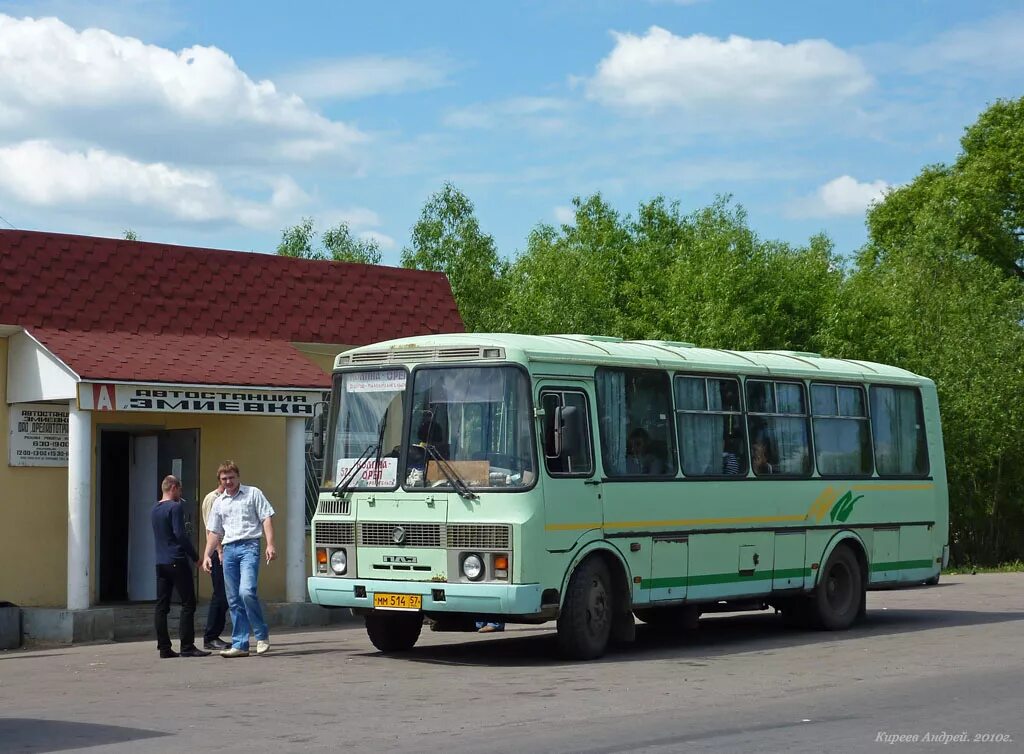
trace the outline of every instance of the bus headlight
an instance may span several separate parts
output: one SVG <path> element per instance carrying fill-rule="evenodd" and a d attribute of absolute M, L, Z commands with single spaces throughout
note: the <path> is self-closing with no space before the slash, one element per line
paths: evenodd
<path fill-rule="evenodd" d="M 345 573 L 347 569 L 347 555 L 345 550 L 336 550 L 331 553 L 330 560 L 330 565 L 333 572 L 338 575 L 341 575 Z"/>
<path fill-rule="evenodd" d="M 476 554 L 470 554 L 463 559 L 462 566 L 462 571 L 466 578 L 472 581 L 480 580 L 484 573 L 484 566 L 482 558 Z"/>

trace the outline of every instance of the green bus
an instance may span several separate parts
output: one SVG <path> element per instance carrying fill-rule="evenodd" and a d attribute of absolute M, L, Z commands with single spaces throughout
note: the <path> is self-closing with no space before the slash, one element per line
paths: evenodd
<path fill-rule="evenodd" d="M 426 617 L 436 630 L 471 630 L 475 621 L 535 623 L 557 620 L 557 640 L 563 654 L 580 660 L 599 657 L 611 642 L 632 641 L 637 619 L 667 628 L 693 626 L 702 613 L 775 608 L 789 624 L 843 630 L 865 614 L 866 590 L 935 584 L 948 557 L 948 498 L 938 404 L 934 382 L 896 367 L 790 351 L 744 352 L 699 348 L 687 343 L 578 335 L 453 334 L 407 338 L 356 348 L 337 356 L 324 438 L 324 479 L 312 525 L 311 601 L 363 615 L 370 640 L 382 652 L 408 651 L 418 639 Z"/>

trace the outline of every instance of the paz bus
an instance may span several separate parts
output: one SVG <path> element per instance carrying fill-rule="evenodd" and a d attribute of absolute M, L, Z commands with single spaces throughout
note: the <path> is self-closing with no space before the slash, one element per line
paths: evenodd
<path fill-rule="evenodd" d="M 558 646 L 571 659 L 602 656 L 610 642 L 631 642 L 638 620 L 667 628 L 693 627 L 702 613 L 774 608 L 791 624 L 841 631 L 865 614 L 867 590 L 936 583 L 948 556 L 948 498 L 939 412 L 934 382 L 896 367 L 792 351 L 745 352 L 699 348 L 688 343 L 578 335 L 451 334 L 400 339 L 352 349 L 336 357 L 329 414 L 323 423 L 324 478 L 312 524 L 310 598 L 319 605 L 348 608 L 364 618 L 370 642 L 385 653 L 412 649 L 427 617 L 436 630 L 471 630 L 475 620 L 532 623 L 556 621 Z"/>

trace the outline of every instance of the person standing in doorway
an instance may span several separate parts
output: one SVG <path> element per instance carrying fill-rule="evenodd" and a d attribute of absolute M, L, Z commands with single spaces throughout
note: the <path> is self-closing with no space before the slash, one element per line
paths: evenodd
<path fill-rule="evenodd" d="M 208 608 L 207 619 L 204 634 L 204 648 L 208 650 L 226 650 L 232 645 L 220 638 L 225 627 L 228 608 L 220 548 L 215 548 L 211 554 L 212 568 L 211 572 L 212 592 Z M 207 494 L 202 503 L 201 510 L 204 526 L 208 527 L 214 501 L 224 491 L 224 487 L 219 482 L 216 489 Z"/>
<path fill-rule="evenodd" d="M 198 649 L 194 643 L 194 616 L 196 601 L 191 563 L 199 561 L 196 550 L 186 532 L 181 497 L 181 483 L 175 476 L 169 475 L 161 482 L 162 498 L 152 507 L 151 518 L 156 554 L 157 598 L 154 617 L 158 651 L 161 658 L 208 656 L 210 653 Z M 166 622 L 173 590 L 178 592 L 181 602 L 179 629 L 180 653 L 173 652 Z"/>
<path fill-rule="evenodd" d="M 233 461 L 224 461 L 218 469 L 218 480 L 224 491 L 215 499 L 207 525 L 208 534 L 203 563 L 204 571 L 212 573 L 212 552 L 222 545 L 225 587 L 233 626 L 231 647 L 222 651 L 220 656 L 230 658 L 248 656 L 250 628 L 257 638 L 257 655 L 263 655 L 270 650 L 269 634 L 257 593 L 261 535 L 267 536 L 266 558 L 267 564 L 277 558 L 272 521 L 274 510 L 262 491 L 255 487 L 241 484 L 239 468 Z"/>

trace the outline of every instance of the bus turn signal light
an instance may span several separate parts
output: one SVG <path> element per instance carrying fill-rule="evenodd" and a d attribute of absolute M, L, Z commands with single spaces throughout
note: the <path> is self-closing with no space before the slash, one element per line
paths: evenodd
<path fill-rule="evenodd" d="M 494 558 L 494 568 L 497 570 L 508 570 L 508 557 L 504 555 L 499 555 Z"/>
<path fill-rule="evenodd" d="M 328 563 L 328 559 L 327 550 L 324 548 L 317 548 L 316 553 L 316 557 L 318 564 L 326 565 Z"/>

